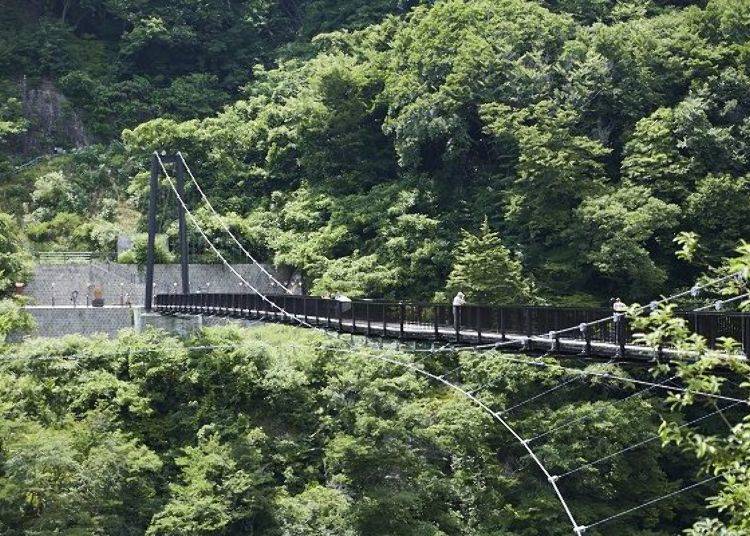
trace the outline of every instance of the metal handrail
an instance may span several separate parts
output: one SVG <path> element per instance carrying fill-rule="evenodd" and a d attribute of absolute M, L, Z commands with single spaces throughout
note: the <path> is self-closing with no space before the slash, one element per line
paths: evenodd
<path fill-rule="evenodd" d="M 466 331 L 479 341 L 492 334 L 505 338 L 506 333 L 527 337 L 546 337 L 557 342 L 561 339 L 571 339 L 585 342 L 584 353 L 590 353 L 592 341 L 617 345 L 621 353 L 625 353 L 625 346 L 632 338 L 631 322 L 626 315 L 614 314 L 610 309 L 542 306 L 510 306 L 464 305 L 457 320 L 451 304 L 386 301 L 353 300 L 345 303 L 329 298 L 285 294 L 267 297 L 271 301 L 280 305 L 284 314 L 271 312 L 271 319 L 290 323 L 303 316 L 309 324 L 349 332 L 366 329 L 370 333 L 376 331 L 385 336 L 403 338 L 409 334 L 405 326 L 438 340 L 450 337 L 460 342 Z M 158 309 L 164 312 L 205 312 L 244 317 L 268 313 L 260 296 L 253 294 L 170 294 L 157 296 L 156 303 Z M 682 311 L 675 313 L 690 324 L 691 330 L 705 337 L 710 346 L 716 346 L 720 337 L 731 337 L 741 342 L 746 355 L 750 355 L 750 313 L 736 312 Z"/>

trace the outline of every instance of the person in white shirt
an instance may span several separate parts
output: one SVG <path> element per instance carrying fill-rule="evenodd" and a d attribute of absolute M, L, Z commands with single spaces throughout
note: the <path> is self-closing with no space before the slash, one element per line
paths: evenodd
<path fill-rule="evenodd" d="M 453 305 L 454 327 L 456 331 L 460 330 L 461 320 L 461 307 L 466 304 L 465 296 L 462 292 L 458 292 L 456 296 L 454 297 L 452 305 Z"/>
<path fill-rule="evenodd" d="M 613 303 L 612 308 L 613 306 L 613 311 L 617 313 L 625 313 L 627 310 L 627 306 L 620 298 L 616 298 Z"/>

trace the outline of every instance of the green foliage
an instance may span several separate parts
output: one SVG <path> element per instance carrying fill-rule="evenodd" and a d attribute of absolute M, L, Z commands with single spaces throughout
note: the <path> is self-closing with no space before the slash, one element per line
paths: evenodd
<path fill-rule="evenodd" d="M 175 462 L 181 472 L 180 483 L 171 485 L 170 491 L 171 499 L 150 524 L 147 535 L 201 535 L 232 534 L 241 531 L 262 529 L 263 521 L 259 519 L 265 514 L 267 499 L 264 489 L 271 482 L 271 475 L 262 467 L 263 457 L 261 447 L 265 438 L 261 429 L 252 430 L 232 447 L 221 443 L 217 433 L 211 432 L 211 426 L 198 431 L 198 446 L 186 448 L 183 456 L 176 458 Z"/>
<path fill-rule="evenodd" d="M 118 262 L 124 264 L 130 264 L 145 265 L 147 260 L 148 234 L 137 234 L 133 240 L 133 245 L 131 249 L 120 254 L 118 258 Z M 157 235 L 155 241 L 154 254 L 155 262 L 161 264 L 168 264 L 175 262 L 175 256 L 169 250 L 167 238 L 165 235 Z"/>
<path fill-rule="evenodd" d="M 447 292 L 452 295 L 460 291 L 464 293 L 468 301 L 476 303 L 513 304 L 529 302 L 533 294 L 531 283 L 523 276 L 521 262 L 503 244 L 499 234 L 492 231 L 486 218 L 477 236 L 464 231 L 455 253 L 455 262 L 447 283 Z"/>
<path fill-rule="evenodd" d="M 706 519 L 698 522 L 686 533 L 695 536 L 714 534 L 740 535 L 750 530 L 750 512 L 747 507 L 750 496 L 750 481 L 747 470 L 747 461 L 750 456 L 748 441 L 750 426 L 746 417 L 736 422 L 729 412 L 730 407 L 714 404 L 707 407 L 717 410 L 723 409 L 722 418 L 727 426 L 712 433 L 706 433 L 669 422 L 661 423 L 660 432 L 664 445 L 673 445 L 693 454 L 701 461 L 705 473 L 720 477 L 717 491 L 708 501 L 709 505 L 721 513 L 721 519 Z M 716 393 L 733 386 L 743 389 L 750 387 L 750 369 L 745 358 L 739 355 L 740 343 L 731 339 L 720 340 L 717 349 L 711 351 L 705 338 L 692 332 L 686 320 L 674 317 L 674 305 L 669 305 L 635 320 L 635 326 L 643 330 L 638 339 L 654 348 L 669 345 L 677 348 L 691 358 L 677 363 L 677 375 L 689 390 Z M 750 247 L 744 242 L 737 250 L 738 255 L 729 262 L 727 269 L 747 275 L 750 270 Z M 702 401 L 690 391 L 670 395 L 670 401 L 674 407 L 684 410 L 702 405 Z M 745 291 L 745 282 L 730 281 L 722 291 L 732 295 Z M 658 371 L 663 374 L 667 371 L 661 366 Z M 698 238 L 686 237 L 691 242 Z"/>
<path fill-rule="evenodd" d="M 318 484 L 312 484 L 301 493 L 297 495 L 291 496 L 287 493 L 283 493 L 276 499 L 275 506 L 281 536 L 353 536 L 357 534 L 351 517 L 352 501 L 343 491 L 333 488 L 324 487 Z"/>
<path fill-rule="evenodd" d="M 24 245 L 21 241 L 20 232 L 17 225 L 12 216 L 0 212 L 0 295 L 4 295 L 14 287 L 15 283 L 20 282 L 24 282 L 29 275 L 31 264 L 31 260 L 29 256 L 25 251 Z"/>
<path fill-rule="evenodd" d="M 35 329 L 36 324 L 32 316 L 21 307 L 16 301 L 5 299 L 0 302 L 0 348 L 7 340 L 9 335 L 20 336 L 30 333 Z"/>
<path fill-rule="evenodd" d="M 3 103 L 0 107 L 0 144 L 4 143 L 9 136 L 16 135 L 24 132 L 27 126 L 27 122 L 23 117 L 21 111 L 21 104 L 19 100 L 15 98 L 10 98 Z"/>
<path fill-rule="evenodd" d="M 383 351 L 350 350 L 313 332 L 278 326 L 250 330 L 226 326 L 207 329 L 184 342 L 157 331 L 141 333 L 123 332 L 116 340 L 75 338 L 29 341 L 12 349 L 13 359 L 0 361 L 0 521 L 11 536 L 36 532 L 223 535 L 242 534 L 294 535 L 535 534 L 542 522 L 547 534 L 567 534 L 571 527 L 552 490 L 522 449 L 492 417 L 458 393 L 409 370 L 378 360 Z M 611 395 L 618 385 L 605 380 L 557 390 L 507 414 L 513 425 L 526 438 L 575 418 L 575 423 L 534 446 L 549 469 L 557 475 L 642 440 L 658 430 L 658 416 L 670 413 L 649 396 L 623 401 Z M 663 451 L 654 442 L 586 470 L 566 481 L 565 494 L 582 520 L 600 519 L 650 498 L 678 489 L 690 459 L 675 449 Z M 485 354 L 466 353 L 456 356 L 434 353 L 417 365 L 439 376 L 461 367 L 461 382 L 481 386 L 491 377 L 496 380 L 482 390 L 482 401 L 494 408 L 511 407 L 559 385 L 566 377 L 557 369 L 527 367 Z M 613 534 L 664 536 L 678 533 L 700 514 L 701 500 L 688 496 L 679 501 L 665 501 L 606 527 Z M 626 376 L 626 371 L 613 365 L 591 365 L 598 370 Z M 416 356 L 388 353 L 388 358 L 410 362 Z"/>
<path fill-rule="evenodd" d="M 645 246 L 649 241 L 657 241 L 660 245 L 669 243 L 669 236 L 666 232 L 673 230 L 678 225 L 680 210 L 678 206 L 653 197 L 649 189 L 641 186 L 622 187 L 613 193 L 586 199 L 578 209 L 583 226 L 580 239 L 590 243 L 587 259 L 600 275 L 612 281 L 611 288 L 617 294 L 623 291 L 632 296 L 652 296 L 666 283 L 667 275 L 651 258 Z M 623 283 L 630 286 L 623 289 Z"/>
<path fill-rule="evenodd" d="M 546 300 L 566 304 L 599 302 L 615 293 L 626 299 L 643 299 L 687 283 L 683 264 L 674 258 L 674 235 L 684 231 L 710 235 L 704 256 L 715 261 L 728 253 L 736 240 L 746 234 L 743 204 L 731 202 L 743 192 L 748 159 L 749 85 L 741 31 L 747 21 L 718 1 L 704 6 L 658 2 L 553 2 L 541 3 L 444 0 L 356 31 L 328 33 L 314 39 L 315 51 L 280 63 L 276 69 L 256 68 L 242 98 L 214 118 L 185 122 L 157 119 L 123 133 L 128 153 L 145 161 L 149 150 L 184 151 L 213 202 L 234 220 L 255 248 L 277 263 L 298 269 L 313 292 L 342 291 L 359 296 L 428 299 L 444 289 L 462 229 L 478 234 L 483 215 L 514 251 Z M 141 175 L 130 190 L 142 204 L 146 186 Z M 350 9 L 325 2 L 326 14 Z"/>

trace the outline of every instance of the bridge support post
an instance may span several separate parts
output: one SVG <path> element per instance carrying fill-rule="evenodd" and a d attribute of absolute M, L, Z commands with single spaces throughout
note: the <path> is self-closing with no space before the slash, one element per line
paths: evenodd
<path fill-rule="evenodd" d="M 478 306 L 476 310 L 477 333 L 478 343 L 480 346 L 482 343 L 482 313 L 481 315 L 482 310 L 481 306 Z"/>
<path fill-rule="evenodd" d="M 145 299 L 144 304 L 146 312 L 151 312 L 153 305 L 154 281 L 154 276 L 156 227 L 156 217 L 158 198 L 159 163 L 156 154 L 152 155 L 151 167 L 149 201 L 148 226 L 147 256 L 145 290 Z"/>
<path fill-rule="evenodd" d="M 182 293 L 186 295 L 190 294 L 189 271 L 189 253 L 187 235 L 187 229 L 185 217 L 185 209 L 178 200 L 178 214 L 179 234 L 181 265 L 181 273 Z M 176 175 L 176 186 L 179 195 L 184 201 L 185 197 L 184 189 L 185 179 L 185 168 L 183 160 L 179 157 L 175 159 Z"/>
<path fill-rule="evenodd" d="M 402 340 L 404 337 L 404 332 L 405 312 L 405 305 L 403 302 L 399 302 L 399 340 Z"/>
<path fill-rule="evenodd" d="M 368 301 L 366 304 L 366 312 L 367 326 L 367 330 L 366 332 L 368 339 L 371 335 L 371 325 L 370 308 L 370 304 Z"/>
<path fill-rule="evenodd" d="M 435 305 L 433 309 L 434 321 L 434 337 L 436 341 L 439 340 L 439 319 L 440 309 L 438 305 Z"/>

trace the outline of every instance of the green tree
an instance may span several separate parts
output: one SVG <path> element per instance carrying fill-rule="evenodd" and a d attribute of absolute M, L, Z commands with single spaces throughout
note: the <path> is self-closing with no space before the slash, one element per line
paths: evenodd
<path fill-rule="evenodd" d="M 281 494 L 275 501 L 276 513 L 282 536 L 356 536 L 357 532 L 352 525 L 351 508 L 351 499 L 342 491 L 313 484 L 298 495 Z"/>
<path fill-rule="evenodd" d="M 26 252 L 23 244 L 21 240 L 20 232 L 13 217 L 7 214 L 0 213 L 0 295 L 5 294 L 14 287 L 15 283 L 20 282 L 24 282 L 30 274 L 31 264 L 30 256 Z"/>
<path fill-rule="evenodd" d="M 696 523 L 687 533 L 696 536 L 723 534 L 732 536 L 746 533 L 750 528 L 750 511 L 747 504 L 750 499 L 750 479 L 748 475 L 748 461 L 750 454 L 747 438 L 750 434 L 748 419 L 740 417 L 735 423 L 730 405 L 711 404 L 709 408 L 722 411 L 722 417 L 726 426 L 708 433 L 665 421 L 659 428 L 664 445 L 673 445 L 696 456 L 703 466 L 702 478 L 715 476 L 719 488 L 707 501 L 711 507 L 721 513 L 721 519 L 707 518 Z M 733 388 L 735 396 L 747 397 L 744 391 L 750 384 L 750 367 L 740 353 L 740 343 L 730 338 L 720 341 L 717 350 L 709 349 L 705 338 L 692 332 L 686 320 L 674 316 L 675 305 L 667 305 L 645 317 L 635 318 L 635 326 L 643 331 L 637 340 L 654 348 L 667 346 L 676 347 L 691 358 L 677 362 L 677 375 L 689 390 L 720 394 L 733 386 L 741 387 L 740 392 Z M 729 262 L 728 269 L 747 275 L 750 268 L 750 245 L 743 242 L 736 257 Z M 669 402 L 683 410 L 702 405 L 702 400 L 688 392 L 669 395 Z M 733 295 L 746 290 L 743 283 L 732 282 L 722 291 Z M 656 369 L 662 375 L 668 372 L 663 364 Z M 749 303 L 743 302 L 742 307 L 746 309 Z"/>
<path fill-rule="evenodd" d="M 2 300 L 0 303 L 0 345 L 6 342 L 9 335 L 23 336 L 33 331 L 36 326 L 34 318 L 17 303 L 12 300 Z"/>
<path fill-rule="evenodd" d="M 166 535 L 216 535 L 258 530 L 263 528 L 267 500 L 264 491 L 270 479 L 261 464 L 262 458 L 260 447 L 264 438 L 261 430 L 253 431 L 233 448 L 222 443 L 217 435 L 206 428 L 199 436 L 197 446 L 186 448 L 183 456 L 175 460 L 181 471 L 181 483 L 171 485 L 171 500 L 154 518 L 146 534 L 155 536 Z"/>
<path fill-rule="evenodd" d="M 137 234 L 133 240 L 133 245 L 131 249 L 122 253 L 118 258 L 118 262 L 125 264 L 132 264 L 145 265 L 147 261 L 148 234 Z M 167 264 L 174 262 L 175 256 L 169 250 L 167 238 L 165 235 L 157 235 L 154 246 L 154 257 L 156 263 Z"/>
<path fill-rule="evenodd" d="M 655 254 L 647 247 L 655 242 L 661 250 L 669 247 L 670 237 L 667 233 L 678 225 L 680 209 L 677 205 L 666 203 L 652 196 L 648 188 L 641 186 L 625 186 L 609 194 L 586 199 L 577 211 L 581 221 L 581 228 L 578 240 L 582 245 L 581 249 L 596 270 L 597 274 L 609 280 L 608 287 L 611 293 L 621 295 L 627 299 L 649 298 L 668 280 L 666 270 L 654 260 Z"/>
<path fill-rule="evenodd" d="M 476 303 L 499 304 L 515 304 L 528 302 L 533 294 L 532 287 L 528 279 L 524 277 L 521 263 L 503 244 L 499 234 L 491 229 L 486 217 L 477 235 L 462 231 L 462 238 L 456 249 L 454 265 L 447 282 L 447 291 L 451 294 L 461 291 L 465 294 L 468 300 Z"/>

